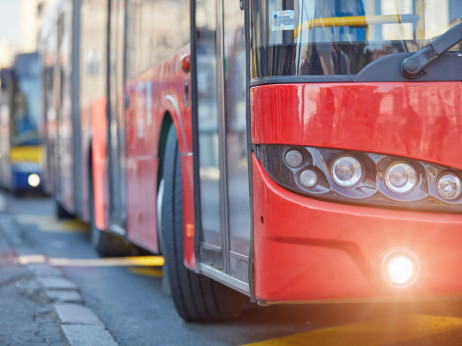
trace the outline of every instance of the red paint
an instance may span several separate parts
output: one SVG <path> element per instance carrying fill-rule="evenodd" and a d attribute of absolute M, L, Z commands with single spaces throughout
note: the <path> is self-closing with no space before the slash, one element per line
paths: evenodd
<path fill-rule="evenodd" d="M 190 78 L 189 74 L 185 74 L 182 69 L 183 65 L 182 57 L 190 55 L 190 48 L 186 48 L 157 66 L 147 71 L 140 76 L 128 82 L 126 89 L 129 101 L 126 113 L 127 137 L 127 233 L 129 240 L 136 244 L 154 252 L 159 250 L 157 239 L 157 193 L 159 161 L 159 143 L 161 126 L 165 116 L 170 116 L 176 130 L 181 158 L 182 170 L 183 192 L 184 227 L 188 224 L 194 224 L 194 211 L 192 153 L 191 112 L 190 107 L 186 107 L 184 101 L 184 92 L 185 78 Z M 195 270 L 194 238 L 187 237 L 185 232 L 184 254 L 186 266 Z"/>
<path fill-rule="evenodd" d="M 254 143 L 276 143 L 349 149 L 389 154 L 418 159 L 462 169 L 462 154 L 461 150 L 462 132 L 462 82 L 410 82 L 408 83 L 374 83 L 300 84 L 271 85 L 255 87 L 251 89 L 252 137 Z"/>
<path fill-rule="evenodd" d="M 272 181 L 256 158 L 253 156 L 254 234 L 255 266 L 255 293 L 258 300 L 267 302 L 362 298 L 393 298 L 399 296 L 412 296 L 440 295 L 462 293 L 462 259 L 459 252 L 462 247 L 462 216 L 411 212 L 352 206 L 318 201 L 289 192 Z M 380 268 L 382 257 L 388 250 L 395 247 L 404 247 L 414 252 L 420 260 L 420 273 L 414 285 L 407 289 L 393 289 L 383 283 Z"/>
<path fill-rule="evenodd" d="M 257 159 L 253 157 L 254 248 L 255 252 L 255 294 L 259 300 L 268 302 L 358 298 L 389 299 L 398 296 L 417 296 L 458 294 L 462 293 L 462 263 L 460 252 L 462 245 L 462 215 L 402 211 L 354 206 L 315 200 L 292 193 L 276 184 L 267 174 Z M 349 149 L 402 156 L 462 169 L 462 83 L 458 82 L 420 83 L 364 83 L 271 85 L 255 87 L 251 90 L 252 136 L 254 143 L 273 143 Z M 416 254 L 420 262 L 420 271 L 417 280 L 411 287 L 404 289 L 391 288 L 384 282 L 380 267 L 383 256 L 389 249 L 398 247 L 407 248 Z"/>
<path fill-rule="evenodd" d="M 106 145 L 107 143 L 106 132 L 107 125 L 106 110 L 107 98 L 102 98 L 97 100 L 93 103 L 91 108 L 93 132 L 92 148 L 93 164 L 94 191 L 95 221 L 96 226 L 100 229 L 105 230 L 109 228 L 109 201 L 108 188 L 109 188 Z"/>
<path fill-rule="evenodd" d="M 194 225 L 194 210 L 195 212 L 194 203 L 194 190 L 193 167 L 193 155 L 185 155 L 181 157 L 182 178 L 183 196 L 183 205 L 184 243 L 184 260 L 187 267 L 193 270 L 196 268 L 196 260 L 194 248 L 194 237 L 189 234 L 191 230 L 187 230 L 192 227 L 187 225 Z M 194 227 L 192 231 L 194 232 Z"/>

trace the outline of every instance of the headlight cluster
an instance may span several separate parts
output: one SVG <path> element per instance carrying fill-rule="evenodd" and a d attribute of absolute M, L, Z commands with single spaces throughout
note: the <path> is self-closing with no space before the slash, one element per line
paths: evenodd
<path fill-rule="evenodd" d="M 256 152 L 258 157 L 269 174 L 275 181 L 284 187 L 298 193 L 318 198 L 342 202 L 403 208 L 439 211 L 462 211 L 462 171 L 426 162 L 379 154 L 331 149 L 277 145 L 258 145 Z"/>

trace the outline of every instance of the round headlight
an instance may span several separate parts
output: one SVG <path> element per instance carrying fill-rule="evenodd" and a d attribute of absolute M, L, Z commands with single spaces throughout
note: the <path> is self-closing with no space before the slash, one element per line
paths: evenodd
<path fill-rule="evenodd" d="M 38 187 L 40 184 L 40 179 L 39 175 L 35 173 L 28 176 L 28 184 L 32 187 Z"/>
<path fill-rule="evenodd" d="M 441 197 L 447 200 L 451 200 L 455 199 L 460 196 L 461 190 L 461 180 L 456 174 L 452 173 L 447 173 L 443 175 L 438 179 L 437 188 L 438 192 Z"/>
<path fill-rule="evenodd" d="M 342 187 L 351 187 L 358 183 L 362 176 L 362 166 L 358 160 L 351 156 L 341 156 L 334 161 L 332 167 L 332 178 L 336 184 Z"/>
<path fill-rule="evenodd" d="M 289 150 L 285 155 L 285 161 L 289 167 L 296 168 L 298 167 L 302 164 L 303 160 L 303 155 L 297 150 Z"/>
<path fill-rule="evenodd" d="M 305 187 L 308 188 L 314 187 L 317 183 L 318 178 L 316 172 L 310 169 L 307 169 L 302 172 L 299 177 L 300 184 Z"/>
<path fill-rule="evenodd" d="M 393 286 L 398 287 L 407 287 L 411 285 L 415 280 L 417 275 L 418 270 L 418 266 L 417 257 L 413 253 L 407 252 L 392 251 L 384 256 L 382 263 L 382 268 L 387 282 Z"/>
<path fill-rule="evenodd" d="M 387 169 L 385 175 L 385 182 L 388 188 L 395 193 L 402 194 L 406 193 L 410 191 L 416 186 L 417 182 L 417 175 L 415 169 L 407 163 L 400 162 L 391 164 Z"/>

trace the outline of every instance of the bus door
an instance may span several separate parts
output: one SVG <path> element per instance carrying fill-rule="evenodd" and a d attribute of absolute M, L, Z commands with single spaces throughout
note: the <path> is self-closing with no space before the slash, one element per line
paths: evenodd
<path fill-rule="evenodd" d="M 109 78 L 108 93 L 108 132 L 107 136 L 108 140 L 110 185 L 110 224 L 111 231 L 124 235 L 126 228 L 127 209 L 126 204 L 126 183 L 125 160 L 126 154 L 125 150 L 126 136 L 125 118 L 123 90 L 125 77 L 124 73 L 124 50 L 125 46 L 124 31 L 125 0 L 110 0 L 109 47 L 109 65 L 108 74 Z"/>
<path fill-rule="evenodd" d="M 56 69 L 57 69 L 56 78 L 57 93 L 56 96 L 56 114 L 58 133 L 56 140 L 57 152 L 56 158 L 57 162 L 57 174 L 56 195 L 59 204 L 65 206 L 69 212 L 74 213 L 75 209 L 73 178 L 74 172 L 73 161 L 74 163 L 74 147 L 73 138 L 74 134 L 72 114 L 72 88 L 71 84 L 72 62 L 72 48 L 71 44 L 72 32 L 72 17 L 71 13 L 72 5 L 68 2 L 64 2 L 58 20 L 58 38 Z"/>
<path fill-rule="evenodd" d="M 196 202 L 200 202 L 196 214 L 199 232 L 197 241 L 199 248 L 200 270 L 206 274 L 214 276 L 225 273 L 231 284 L 248 292 L 248 264 L 250 244 L 251 222 L 246 125 L 246 62 L 244 24 L 244 13 L 240 8 L 240 2 L 236 0 L 203 0 L 196 2 L 195 15 L 195 40 L 193 40 L 192 50 L 196 62 L 195 66 L 196 86 L 194 113 L 197 135 L 195 144 L 196 170 L 196 183 L 200 184 L 196 190 Z"/>

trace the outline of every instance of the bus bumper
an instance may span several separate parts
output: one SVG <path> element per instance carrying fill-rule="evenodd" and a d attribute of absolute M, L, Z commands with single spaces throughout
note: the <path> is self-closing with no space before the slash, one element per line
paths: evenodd
<path fill-rule="evenodd" d="M 261 303 L 335 301 L 386 301 L 424 299 L 430 297 L 462 296 L 462 215 L 413 212 L 348 205 L 321 201 L 297 195 L 281 187 L 271 179 L 254 155 L 252 161 L 253 172 L 254 268 L 255 298 Z M 383 268 L 384 258 L 396 249 L 411 254 L 415 259 L 417 272 L 412 284 L 402 287 L 396 287 L 387 281 Z"/>
<path fill-rule="evenodd" d="M 30 163 L 18 163 L 13 165 L 12 170 L 12 190 L 16 192 L 29 190 L 36 189 L 41 187 L 41 179 L 40 168 L 38 164 Z"/>

